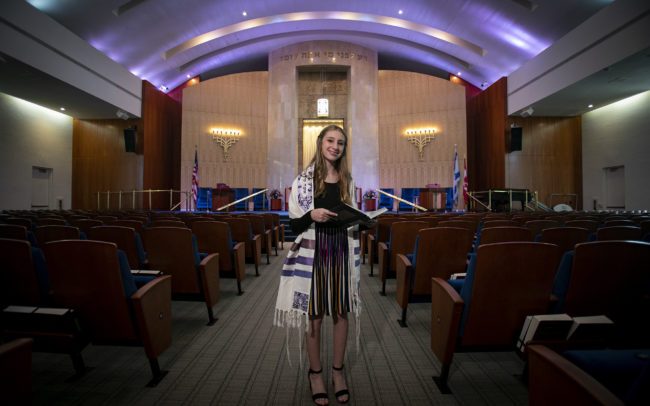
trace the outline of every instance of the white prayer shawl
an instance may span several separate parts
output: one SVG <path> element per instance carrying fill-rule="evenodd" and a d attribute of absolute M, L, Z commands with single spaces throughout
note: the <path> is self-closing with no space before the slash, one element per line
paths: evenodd
<path fill-rule="evenodd" d="M 283 266 L 278 293 L 274 318 L 274 325 L 279 327 L 296 328 L 300 330 L 308 331 L 309 325 L 309 317 L 308 312 L 311 288 L 315 243 L 315 226 L 313 222 L 309 228 L 298 236 L 291 247 Z M 356 333 L 357 349 L 359 344 L 359 324 L 358 317 L 361 311 L 360 290 L 360 257 L 359 236 L 358 225 L 347 229 L 348 238 L 349 260 L 348 268 L 350 273 L 348 290 L 350 299 L 349 308 L 355 316 L 357 326 Z M 309 211 L 314 209 L 313 186 L 313 176 L 314 168 L 312 164 L 300 174 L 293 182 L 290 196 L 289 209 L 290 218 L 300 218 Z M 350 196 L 354 197 L 355 186 L 350 182 Z"/>

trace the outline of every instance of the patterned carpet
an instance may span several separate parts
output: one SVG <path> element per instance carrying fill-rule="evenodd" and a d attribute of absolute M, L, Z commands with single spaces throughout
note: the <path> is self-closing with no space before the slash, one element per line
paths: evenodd
<path fill-rule="evenodd" d="M 160 367 L 170 373 L 154 388 L 145 387 L 151 376 L 148 361 L 141 347 L 89 346 L 82 353 L 86 365 L 92 369 L 79 379 L 68 381 L 74 372 L 70 358 L 60 354 L 33 353 L 33 404 L 42 405 L 312 405 L 307 376 L 306 352 L 297 335 L 291 334 L 289 343 L 291 366 L 287 359 L 285 331 L 271 326 L 281 266 L 289 246 L 285 243 L 285 250 L 271 257 L 271 264 L 260 267 L 260 277 L 255 277 L 254 265 L 247 265 L 247 278 L 242 284 L 245 294 L 237 297 L 236 281 L 229 279 L 221 279 L 221 299 L 214 309 L 219 319 L 215 325 L 206 327 L 207 317 L 204 303 L 173 301 L 173 343 L 159 359 Z M 408 328 L 402 328 L 396 323 L 402 312 L 395 300 L 395 280 L 388 280 L 386 297 L 378 295 L 381 285 L 377 277 L 368 277 L 369 267 L 366 263 L 361 269 L 363 310 L 360 319 L 361 334 L 359 352 L 355 344 L 355 320 L 351 321 L 345 365 L 352 405 L 456 405 L 523 405 L 528 403 L 528 390 L 520 378 L 524 363 L 513 353 L 461 353 L 455 355 L 448 383 L 453 393 L 442 395 L 431 378 L 440 371 L 440 364 L 431 351 L 429 341 L 430 303 L 409 304 Z M 324 322 L 322 358 L 325 372 L 331 368 L 332 350 L 331 317 Z M 326 374 L 331 406 L 336 404 L 330 374 Z"/>

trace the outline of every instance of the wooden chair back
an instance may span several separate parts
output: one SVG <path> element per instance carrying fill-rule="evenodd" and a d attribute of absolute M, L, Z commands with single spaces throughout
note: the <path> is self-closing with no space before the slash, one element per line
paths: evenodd
<path fill-rule="evenodd" d="M 138 220 L 120 219 L 111 223 L 112 226 L 116 226 L 132 228 L 142 237 L 143 236 L 144 226 L 142 222 Z"/>
<path fill-rule="evenodd" d="M 573 250 L 576 244 L 584 242 L 587 242 L 591 233 L 587 229 L 576 227 L 557 227 L 553 228 L 548 228 L 543 230 L 541 234 L 541 242 L 543 242 L 558 245 L 562 254 L 565 252 Z"/>
<path fill-rule="evenodd" d="M 25 240 L 21 240 L 0 238 L 0 305 L 4 306 L 9 304 L 24 305 L 36 305 L 40 303 L 41 299 L 38 286 L 38 280 L 34 267 L 31 244 Z"/>
<path fill-rule="evenodd" d="M 494 346 L 514 344 L 526 316 L 533 314 L 544 314 L 548 308 L 554 277 L 559 261 L 559 248 L 552 244 L 529 242 L 507 242 L 481 245 L 478 249 L 470 302 L 465 304 L 467 313 L 462 338 L 462 345 L 476 345 Z"/>
<path fill-rule="evenodd" d="M 280 239 L 279 230 L 279 226 L 274 226 L 273 215 L 270 213 L 262 213 L 261 215 L 264 220 L 264 224 L 266 229 L 271 230 L 271 237 L 272 247 L 274 247 L 276 256 L 278 255 L 277 250 L 279 246 Z"/>
<path fill-rule="evenodd" d="M 261 215 L 257 214 L 247 214 L 245 218 L 247 218 L 250 222 L 253 235 L 261 235 L 261 243 L 262 251 L 266 254 L 267 260 L 267 265 L 269 262 L 269 257 L 272 245 L 272 241 L 271 230 L 266 228 L 264 219 Z"/>
<path fill-rule="evenodd" d="M 119 219 L 118 218 L 117 216 L 103 215 L 99 215 L 101 216 L 96 216 L 95 219 L 100 221 L 105 224 L 111 224 L 115 221 Z"/>
<path fill-rule="evenodd" d="M 477 225 L 475 221 L 467 221 L 463 220 L 454 218 L 453 220 L 445 220 L 438 222 L 438 227 L 448 227 L 463 228 L 468 230 L 472 232 L 472 233 L 476 233 L 477 229 Z"/>
<path fill-rule="evenodd" d="M 604 227 L 623 226 L 637 226 L 636 222 L 632 220 L 622 219 L 618 219 L 616 220 L 608 220 L 604 221 Z"/>
<path fill-rule="evenodd" d="M 388 242 L 390 238 L 392 224 L 398 221 L 403 221 L 397 216 L 381 216 L 377 218 L 375 238 L 375 243 L 382 242 Z"/>
<path fill-rule="evenodd" d="M 198 252 L 209 254 L 214 253 L 219 253 L 219 267 L 220 271 L 230 271 L 234 270 L 232 258 L 230 233 L 228 223 L 219 221 L 209 220 L 211 221 L 197 221 L 192 224 L 192 232 L 196 238 Z"/>
<path fill-rule="evenodd" d="M 115 243 L 119 249 L 125 252 L 131 269 L 141 269 L 140 265 L 135 230 L 132 228 L 112 225 L 110 226 L 103 226 L 91 228 L 88 233 L 88 239 Z"/>
<path fill-rule="evenodd" d="M 195 215 L 196 216 L 186 216 L 183 220 L 189 229 L 190 228 L 194 222 L 201 221 L 209 221 L 213 220 L 211 217 Z"/>
<path fill-rule="evenodd" d="M 278 227 L 279 233 L 279 238 L 281 249 L 283 249 L 283 247 L 285 240 L 285 225 L 280 223 L 280 218 L 278 213 L 271 213 L 271 214 L 273 218 L 273 223 L 275 227 Z"/>
<path fill-rule="evenodd" d="M 395 272 L 397 259 L 397 255 L 400 254 L 404 255 L 413 253 L 415 249 L 415 241 L 419 231 L 428 227 L 428 223 L 421 221 L 399 221 L 393 223 L 391 226 L 388 269 L 387 267 L 386 272 Z M 382 272 L 382 268 L 380 265 L 380 273 Z M 380 276 L 385 281 L 385 277 Z"/>
<path fill-rule="evenodd" d="M 23 225 L 11 224 L 0 224 L 0 238 L 16 239 L 23 240 L 28 240 L 27 228 Z"/>
<path fill-rule="evenodd" d="M 67 240 L 47 243 L 43 248 L 47 263 L 54 300 L 57 305 L 73 308 L 79 313 L 94 340 L 102 339 L 119 340 L 136 340 L 138 336 L 128 305 L 122 281 L 116 245 L 108 242 L 84 240 Z"/>
<path fill-rule="evenodd" d="M 523 241 L 533 241 L 533 237 L 529 229 L 516 226 L 500 226 L 498 227 L 494 227 L 484 228 L 481 232 L 480 245 L 504 242 Z"/>
<path fill-rule="evenodd" d="M 525 228 L 529 229 L 533 239 L 545 229 L 548 228 L 559 227 L 561 224 L 553 220 L 545 219 L 541 220 L 532 220 L 525 222 Z"/>
<path fill-rule="evenodd" d="M 246 257 L 251 258 L 257 267 L 260 263 L 261 253 L 261 243 L 262 236 L 260 236 L 253 234 L 250 219 L 243 217 L 230 217 L 224 220 L 230 225 L 231 235 L 233 240 L 239 242 L 245 242 L 245 247 Z"/>
<path fill-rule="evenodd" d="M 640 228 L 633 226 L 614 226 L 610 227 L 602 227 L 597 230 L 596 237 L 596 241 L 619 240 L 641 240 L 643 236 Z"/>
<path fill-rule="evenodd" d="M 192 232 L 189 228 L 175 227 L 152 227 L 144 231 L 144 246 L 151 269 L 161 270 L 164 274 L 172 276 L 172 293 L 185 294 L 201 294 L 196 267 L 197 261 L 192 240 Z"/>
<path fill-rule="evenodd" d="M 4 222 L 7 224 L 19 225 L 24 226 L 27 230 L 31 230 L 32 228 L 32 222 L 31 220 L 27 218 L 17 217 L 9 217 L 4 219 Z"/>
<path fill-rule="evenodd" d="M 569 220 L 565 222 L 565 227 L 576 227 L 588 229 L 590 233 L 596 232 L 599 224 L 597 220 L 585 219 L 578 219 L 574 220 Z"/>
<path fill-rule="evenodd" d="M 650 244 L 636 241 L 594 241 L 575 245 L 573 262 L 569 282 L 561 311 L 573 316 L 583 316 L 604 314 L 614 321 L 627 319 L 638 305 L 637 301 L 648 295 L 648 287 L 650 283 L 650 273 L 647 268 L 650 263 Z"/>
<path fill-rule="evenodd" d="M 516 222 L 508 219 L 494 219 L 486 217 L 487 218 L 483 219 L 482 225 L 482 229 L 483 229 L 494 227 L 517 227 L 520 225 Z"/>
<path fill-rule="evenodd" d="M 72 226 L 78 228 L 80 232 L 82 232 L 87 235 L 90 228 L 95 227 L 102 226 L 103 222 L 99 220 L 93 219 L 78 219 L 80 220 L 75 220 L 70 222 Z"/>
<path fill-rule="evenodd" d="M 51 225 L 49 226 L 43 226 L 37 227 L 34 231 L 35 236 L 39 246 L 41 247 L 48 242 L 71 239 L 80 239 L 80 231 L 78 228 L 70 226 Z"/>
<path fill-rule="evenodd" d="M 64 219 L 56 218 L 39 218 L 36 222 L 37 226 L 53 225 L 66 225 L 66 221 Z"/>
<path fill-rule="evenodd" d="M 168 219 L 152 220 L 151 224 L 151 228 L 156 227 L 169 227 L 186 228 L 186 224 L 182 221 L 179 219 L 173 219 Z"/>
<path fill-rule="evenodd" d="M 431 278 L 436 277 L 446 280 L 453 274 L 465 272 L 467 259 L 467 255 L 472 249 L 473 233 L 467 229 L 448 227 L 439 227 L 421 229 L 418 234 L 414 281 L 412 295 L 431 295 Z"/>

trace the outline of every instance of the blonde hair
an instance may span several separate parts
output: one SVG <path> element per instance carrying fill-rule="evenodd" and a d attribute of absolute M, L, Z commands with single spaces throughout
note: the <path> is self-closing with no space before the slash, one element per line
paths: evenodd
<path fill-rule="evenodd" d="M 329 125 L 320 132 L 317 138 L 316 150 L 310 164 L 314 164 L 314 177 L 313 181 L 314 187 L 314 198 L 325 195 L 325 180 L 327 176 L 327 167 L 325 163 L 325 159 L 322 154 L 322 141 L 325 134 L 330 131 L 337 131 L 344 137 L 344 148 L 341 157 L 333 163 L 335 169 L 338 173 L 339 177 L 338 183 L 341 201 L 351 205 L 351 197 L 349 191 L 349 187 L 352 180 L 347 161 L 347 135 L 341 127 L 334 125 Z"/>

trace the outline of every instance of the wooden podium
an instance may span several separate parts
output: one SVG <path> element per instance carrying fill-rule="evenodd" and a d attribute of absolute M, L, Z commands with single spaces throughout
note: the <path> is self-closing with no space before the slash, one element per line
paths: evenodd
<path fill-rule="evenodd" d="M 432 209 L 438 211 L 444 211 L 446 207 L 446 193 L 445 188 L 419 188 L 419 205 L 427 209 Z"/>
<path fill-rule="evenodd" d="M 212 210 L 216 210 L 234 201 L 234 191 L 225 184 L 218 184 L 217 187 L 212 189 Z M 227 207 L 226 211 L 230 211 L 234 210 L 234 206 L 232 206 L 228 208 Z"/>

